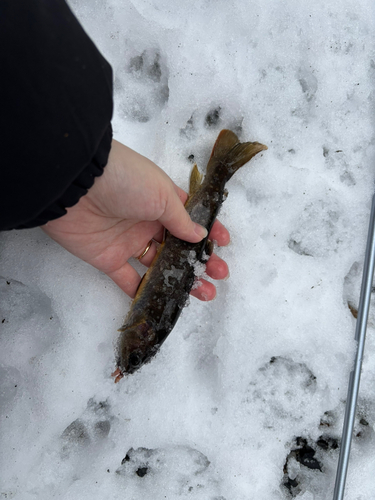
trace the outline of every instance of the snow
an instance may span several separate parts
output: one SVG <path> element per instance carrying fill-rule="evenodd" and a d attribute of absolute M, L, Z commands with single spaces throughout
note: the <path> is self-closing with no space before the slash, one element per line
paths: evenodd
<path fill-rule="evenodd" d="M 0 234 L 0 332 L 1 497 L 22 500 L 123 498 L 214 500 L 284 499 L 321 500 L 332 497 L 349 373 L 353 362 L 355 320 L 347 304 L 357 308 L 374 176 L 374 79 L 375 75 L 374 4 L 330 0 L 311 3 L 261 1 L 71 0 L 72 9 L 113 67 L 115 76 L 115 113 L 113 121 L 115 138 L 155 161 L 182 187 L 187 190 L 192 155 L 202 171 L 219 130 L 230 127 L 243 139 L 262 142 L 270 148 L 237 172 L 228 185 L 228 195 L 219 217 L 231 232 L 231 244 L 215 250 L 230 266 L 230 279 L 219 283 L 217 298 L 209 304 L 192 299 L 157 356 L 138 372 L 115 385 L 110 375 L 115 366 L 113 346 L 131 301 L 104 275 L 66 252 L 38 229 Z M 375 432 L 375 307 L 371 307 L 359 401 L 345 496 L 347 500 L 374 499 Z M 309 468 L 295 458 L 303 455 L 311 447 L 321 470 Z"/>

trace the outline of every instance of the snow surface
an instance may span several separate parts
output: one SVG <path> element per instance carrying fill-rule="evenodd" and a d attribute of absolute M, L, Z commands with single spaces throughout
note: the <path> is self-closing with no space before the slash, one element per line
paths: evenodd
<path fill-rule="evenodd" d="M 115 76 L 114 137 L 158 163 L 182 187 L 187 189 L 191 154 L 203 169 L 217 134 L 223 128 L 231 128 L 244 140 L 260 140 L 270 148 L 234 176 L 219 219 L 231 230 L 231 245 L 216 251 L 229 263 L 230 279 L 219 283 L 217 300 L 208 304 L 192 299 L 158 356 L 137 373 L 115 385 L 110 375 L 114 367 L 113 343 L 131 301 L 105 276 L 60 248 L 39 229 L 0 234 L 0 327 L 1 499 L 106 499 L 277 500 L 283 499 L 324 500 L 332 497 L 348 380 L 353 357 L 355 320 L 348 306 L 357 307 L 375 169 L 374 100 L 374 3 L 330 0 L 312 2 L 237 0 L 71 0 L 72 8 L 113 67 Z M 375 363 L 375 310 L 373 306 L 367 337 L 359 404 L 345 499 L 364 500 L 375 498 Z"/>

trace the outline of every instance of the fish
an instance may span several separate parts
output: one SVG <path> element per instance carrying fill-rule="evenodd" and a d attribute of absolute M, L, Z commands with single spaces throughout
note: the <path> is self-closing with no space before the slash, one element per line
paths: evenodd
<path fill-rule="evenodd" d="M 116 383 L 125 375 L 134 373 L 153 358 L 174 327 L 183 309 L 188 301 L 190 292 L 196 280 L 196 268 L 209 258 L 213 250 L 213 246 L 208 237 L 197 243 L 186 242 L 167 232 L 149 268 L 143 277 L 124 323 L 121 328 L 116 350 L 117 369 L 112 374 Z M 191 173 L 189 187 L 189 196 L 185 204 L 185 208 L 193 221 L 205 227 L 209 233 L 217 216 L 221 206 L 227 196 L 226 184 L 236 171 L 262 150 L 268 147 L 257 142 L 247 142 L 241 143 L 234 132 L 226 129 L 220 132 L 213 148 L 204 177 L 195 164 Z"/>

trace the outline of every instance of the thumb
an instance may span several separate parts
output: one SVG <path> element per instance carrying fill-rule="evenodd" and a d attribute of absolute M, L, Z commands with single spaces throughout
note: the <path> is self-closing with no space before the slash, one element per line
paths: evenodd
<path fill-rule="evenodd" d="M 207 236 L 208 232 L 204 227 L 192 221 L 183 204 L 179 196 L 173 188 L 169 193 L 166 203 L 165 209 L 162 215 L 159 219 L 159 222 L 176 237 L 192 243 L 197 243 Z"/>

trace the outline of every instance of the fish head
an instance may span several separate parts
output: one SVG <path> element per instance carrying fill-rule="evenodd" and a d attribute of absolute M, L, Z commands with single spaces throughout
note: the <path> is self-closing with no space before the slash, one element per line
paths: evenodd
<path fill-rule="evenodd" d="M 131 374 L 140 368 L 156 354 L 158 347 L 156 344 L 156 336 L 152 326 L 146 322 L 143 322 L 121 329 L 122 333 L 119 340 L 117 364 L 121 374 Z"/>

